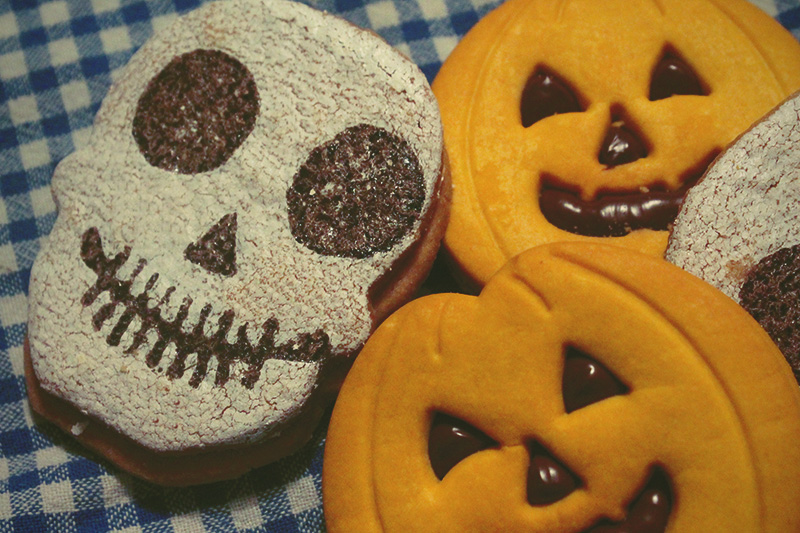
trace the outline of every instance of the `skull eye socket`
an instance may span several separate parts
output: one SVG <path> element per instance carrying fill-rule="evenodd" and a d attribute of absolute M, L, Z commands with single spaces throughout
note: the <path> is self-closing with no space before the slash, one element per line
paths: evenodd
<path fill-rule="evenodd" d="M 583 111 L 575 90 L 563 79 L 551 70 L 539 65 L 527 81 L 522 93 L 520 107 L 521 120 L 523 127 L 527 128 L 533 124 L 547 117 L 557 114 Z"/>
<path fill-rule="evenodd" d="M 433 418 L 430 429 L 428 443 L 428 453 L 431 465 L 438 479 L 442 480 L 449 471 L 457 464 L 469 456 L 480 451 L 497 446 L 498 443 L 476 428 L 464 421 L 452 416 L 441 413 L 436 413 Z"/>
<path fill-rule="evenodd" d="M 361 259 L 389 250 L 410 232 L 420 217 L 425 198 L 425 187 L 423 174 L 415 152 L 405 140 L 381 128 L 365 124 L 348 128 L 329 141 L 314 149 L 296 173 L 286 195 L 291 231 L 297 242 L 320 254 Z"/>
<path fill-rule="evenodd" d="M 133 122 L 133 136 L 142 154 L 151 166 L 166 170 L 187 174 L 209 171 L 223 165 L 253 130 L 259 109 L 259 96 L 255 81 L 249 70 L 238 60 L 221 51 L 198 49 L 176 57 L 151 80 L 138 102 Z"/>
<path fill-rule="evenodd" d="M 587 354 L 574 346 L 566 346 L 565 351 L 565 360 L 562 381 L 562 392 L 565 410 L 569 413 L 613 396 L 621 395 L 629 393 L 629 388 L 624 384 L 605 367 Z"/>
<path fill-rule="evenodd" d="M 654 101 L 664 99 L 677 95 L 705 95 L 709 94 L 700 78 L 687 61 L 683 59 L 677 51 L 667 47 L 653 70 L 651 77 L 649 100 Z"/>

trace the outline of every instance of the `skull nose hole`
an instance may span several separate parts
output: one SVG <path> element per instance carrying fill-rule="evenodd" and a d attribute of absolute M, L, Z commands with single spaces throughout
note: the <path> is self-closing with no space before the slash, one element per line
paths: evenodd
<path fill-rule="evenodd" d="M 608 167 L 613 167 L 633 162 L 648 155 L 648 144 L 641 133 L 637 129 L 632 121 L 624 116 L 620 107 L 612 109 L 612 120 L 601 145 L 598 157 L 599 162 Z"/>
<path fill-rule="evenodd" d="M 559 461 L 539 443 L 533 442 L 528 445 L 530 457 L 530 463 L 527 480 L 527 500 L 532 505 L 547 505 L 558 501 L 566 497 L 581 485 L 579 478 Z"/>
<path fill-rule="evenodd" d="M 218 274 L 229 277 L 235 275 L 237 271 L 236 258 L 236 243 L 237 215 L 234 211 L 224 216 L 196 241 L 188 245 L 184 252 L 185 259 L 201 267 L 211 273 Z"/>

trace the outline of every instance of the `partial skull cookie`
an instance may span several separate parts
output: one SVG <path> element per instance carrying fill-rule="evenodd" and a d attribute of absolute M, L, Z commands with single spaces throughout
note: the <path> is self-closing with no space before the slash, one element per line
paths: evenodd
<path fill-rule="evenodd" d="M 32 407 L 129 471 L 160 483 L 183 485 L 231 477 L 297 450 L 310 436 L 352 360 L 378 322 L 412 295 L 430 269 L 446 224 L 449 198 L 441 125 L 435 98 L 420 70 L 374 34 L 301 4 L 285 1 L 237 0 L 209 4 L 185 16 L 143 45 L 109 93 L 98 113 L 90 145 L 61 162 L 52 180 L 60 211 L 52 233 L 33 266 L 30 288 L 28 376 Z"/>
<path fill-rule="evenodd" d="M 744 0 L 510 0 L 483 18 L 453 50 L 432 85 L 440 103 L 454 186 L 452 215 L 444 244 L 465 284 L 478 288 L 512 256 L 536 245 L 560 241 L 608 242 L 661 257 L 666 247 L 668 232 L 684 195 L 723 148 L 761 116 L 800 87 L 800 43 L 768 15 Z"/>
<path fill-rule="evenodd" d="M 370 533 L 440 532 L 603 533 L 787 532 L 800 530 L 800 447 L 800 393 L 790 369 L 769 336 L 740 306 L 706 283 L 661 259 L 616 246 L 591 243 L 554 243 L 522 252 L 494 276 L 479 295 L 439 294 L 416 299 L 400 309 L 379 327 L 355 362 L 337 398 L 327 436 L 323 469 L 323 500 L 328 531 Z"/>
<path fill-rule="evenodd" d="M 734 142 L 714 163 L 699 183 L 688 193 L 671 234 L 665 257 L 670 261 L 714 285 L 741 304 L 767 331 L 788 359 L 800 383 L 800 152 L 800 92 L 779 105 Z"/>

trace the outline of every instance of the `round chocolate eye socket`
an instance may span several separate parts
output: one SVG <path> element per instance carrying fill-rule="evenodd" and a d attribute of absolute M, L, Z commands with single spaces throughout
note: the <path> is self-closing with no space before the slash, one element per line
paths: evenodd
<path fill-rule="evenodd" d="M 313 150 L 293 178 L 293 183 L 287 191 L 288 214 L 292 234 L 298 242 L 319 254 L 355 258 L 364 258 L 390 249 L 412 230 L 421 213 L 425 197 L 425 188 L 422 171 L 415 153 L 405 140 L 381 128 L 362 124 L 344 130 L 331 140 Z"/>
<path fill-rule="evenodd" d="M 800 244 L 789 247 L 785 247 L 761 259 L 747 275 L 739 293 L 741 304 L 762 326 L 781 350 L 792 368 L 796 378 L 800 383 Z"/>
<path fill-rule="evenodd" d="M 212 170 L 224 164 L 253 130 L 259 109 L 259 95 L 253 76 L 241 62 L 221 51 L 198 49 L 176 57 L 157 75 L 151 80 L 139 100 L 133 122 L 133 135 L 143 156 L 154 167 L 186 174 L 192 174 Z"/>

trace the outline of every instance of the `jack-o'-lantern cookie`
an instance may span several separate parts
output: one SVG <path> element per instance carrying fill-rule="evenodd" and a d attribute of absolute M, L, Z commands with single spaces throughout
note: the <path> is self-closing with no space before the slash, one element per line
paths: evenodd
<path fill-rule="evenodd" d="M 800 92 L 778 106 L 733 143 L 714 163 L 702 179 L 688 194 L 675 222 L 665 257 L 670 261 L 711 283 L 745 307 L 767 331 L 782 351 L 794 370 L 796 378 L 800 381 L 800 151 Z"/>
<path fill-rule="evenodd" d="M 386 321 L 368 341 L 344 383 L 328 430 L 323 471 L 323 496 L 326 520 L 330 532 L 488 532 L 607 533 L 611 532 L 670 533 L 718 532 L 781 533 L 800 530 L 800 393 L 787 364 L 764 330 L 738 305 L 710 285 L 663 260 L 621 247 L 590 243 L 555 243 L 525 251 L 491 279 L 479 296 L 448 294 L 428 296 L 407 304 Z"/>
<path fill-rule="evenodd" d="M 59 164 L 52 182 L 60 215 L 33 268 L 30 289 L 28 376 L 33 407 L 132 473 L 165 484 L 201 483 L 234 476 L 293 451 L 307 440 L 341 381 L 343 372 L 379 321 L 409 298 L 425 278 L 445 229 L 448 204 L 441 125 L 435 98 L 420 70 L 373 33 L 301 4 L 276 0 L 239 0 L 209 4 L 183 17 L 140 49 L 109 93 L 97 117 L 90 145 Z"/>
<path fill-rule="evenodd" d="M 662 255 L 683 194 L 729 142 L 800 86 L 800 44 L 775 21 L 745 0 L 510 0 L 478 22 L 449 56 L 433 84 L 441 109 L 454 186 L 453 208 L 444 243 L 465 283 L 480 286 L 511 257 L 531 247 L 548 242 L 577 240 L 614 243 L 654 255 Z"/>

